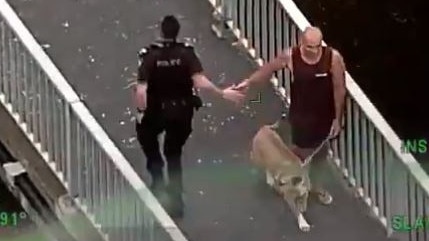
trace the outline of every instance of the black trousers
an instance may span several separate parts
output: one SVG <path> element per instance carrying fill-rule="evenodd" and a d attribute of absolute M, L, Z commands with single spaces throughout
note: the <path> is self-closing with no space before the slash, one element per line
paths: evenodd
<path fill-rule="evenodd" d="M 172 194 L 180 195 L 183 191 L 182 176 L 182 165 L 181 160 L 183 147 L 192 132 L 192 120 L 194 112 L 192 105 L 183 102 L 179 103 L 175 102 L 175 106 L 172 106 L 171 103 L 163 104 L 164 108 L 155 108 L 146 110 L 141 122 L 136 124 L 137 137 L 147 160 L 146 167 L 152 177 L 152 185 L 163 186 L 164 181 L 163 176 L 164 161 L 161 154 L 158 138 L 161 133 L 165 131 L 165 138 L 163 150 L 167 162 L 169 182 L 170 181 L 169 189 Z"/>

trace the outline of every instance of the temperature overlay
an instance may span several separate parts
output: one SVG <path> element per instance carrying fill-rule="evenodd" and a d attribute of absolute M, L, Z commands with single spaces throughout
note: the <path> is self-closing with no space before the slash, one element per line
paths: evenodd
<path fill-rule="evenodd" d="M 0 211 L 0 227 L 10 227 L 17 226 L 20 222 L 22 220 L 27 218 L 27 214 L 24 212 L 8 212 Z"/>

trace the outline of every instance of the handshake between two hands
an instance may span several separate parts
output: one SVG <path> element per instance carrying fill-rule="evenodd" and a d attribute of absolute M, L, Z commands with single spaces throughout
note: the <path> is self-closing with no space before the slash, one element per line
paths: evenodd
<path fill-rule="evenodd" d="M 246 97 L 246 93 L 249 87 L 249 83 L 245 80 L 238 84 L 234 84 L 231 86 L 222 90 L 222 96 L 223 98 L 236 104 L 237 105 L 241 105 Z M 133 97 L 135 106 L 139 109 L 142 110 L 146 109 L 146 91 L 147 87 L 144 85 L 140 85 L 138 84 L 133 86 Z"/>
<path fill-rule="evenodd" d="M 242 104 L 246 96 L 247 90 L 249 89 L 249 85 L 247 81 L 245 80 L 238 84 L 239 85 L 234 84 L 231 86 L 223 90 L 223 98 L 227 100 L 231 101 L 237 105 L 238 105 Z"/>

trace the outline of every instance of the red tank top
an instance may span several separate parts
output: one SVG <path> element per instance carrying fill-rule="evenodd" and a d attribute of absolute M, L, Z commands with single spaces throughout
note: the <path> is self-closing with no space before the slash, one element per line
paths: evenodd
<path fill-rule="evenodd" d="M 327 124 L 330 126 L 335 116 L 335 107 L 333 87 L 332 78 L 330 73 L 332 52 L 331 48 L 324 47 L 320 61 L 318 63 L 311 65 L 303 61 L 299 47 L 295 47 L 292 51 L 293 77 L 293 81 L 291 84 L 291 99 L 290 114 L 291 124 L 312 129 L 319 127 L 323 129 L 327 128 Z"/>

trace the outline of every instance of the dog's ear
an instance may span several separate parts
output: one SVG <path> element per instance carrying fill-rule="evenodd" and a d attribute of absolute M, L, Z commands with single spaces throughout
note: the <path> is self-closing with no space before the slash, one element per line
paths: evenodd
<path fill-rule="evenodd" d="M 297 186 L 299 184 L 303 182 L 303 178 L 300 176 L 295 176 L 291 178 L 291 182 L 293 186 Z"/>

